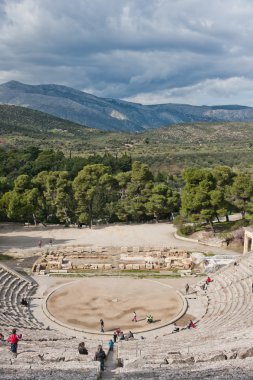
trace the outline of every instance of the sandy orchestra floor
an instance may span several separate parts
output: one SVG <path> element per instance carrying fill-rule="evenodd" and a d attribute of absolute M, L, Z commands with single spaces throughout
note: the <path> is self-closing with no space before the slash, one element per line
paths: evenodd
<path fill-rule="evenodd" d="M 98 278 L 87 278 L 74 281 L 61 287 L 50 295 L 47 304 L 49 312 L 58 320 L 70 326 L 80 328 L 84 330 L 92 330 L 99 333 L 100 327 L 100 319 L 103 318 L 105 325 L 105 331 L 111 331 L 118 327 L 125 331 L 131 330 L 135 331 L 159 326 L 176 317 L 182 309 L 183 303 L 181 298 L 176 291 L 169 286 L 153 280 L 140 279 L 112 278 L 96 277 Z M 154 318 L 154 323 L 151 325 L 147 324 L 146 317 L 147 313 L 152 313 Z M 132 322 L 133 314 L 136 310 L 138 322 Z"/>

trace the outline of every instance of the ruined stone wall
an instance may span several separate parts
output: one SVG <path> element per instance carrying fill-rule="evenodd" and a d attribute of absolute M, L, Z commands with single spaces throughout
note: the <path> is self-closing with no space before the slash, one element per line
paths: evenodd
<path fill-rule="evenodd" d="M 101 270 L 105 271 L 112 270 L 157 270 L 180 269 L 190 269 L 192 265 L 192 260 L 189 252 L 182 250 L 172 249 L 165 247 L 122 247 L 118 248 L 114 247 L 52 247 L 50 250 L 43 252 L 42 256 L 34 265 L 33 272 L 48 271 L 63 271 L 67 272 L 92 270 Z"/>

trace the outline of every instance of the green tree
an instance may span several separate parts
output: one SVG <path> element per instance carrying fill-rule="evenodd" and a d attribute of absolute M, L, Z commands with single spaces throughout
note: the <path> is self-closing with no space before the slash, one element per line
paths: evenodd
<path fill-rule="evenodd" d="M 173 211 L 178 210 L 179 202 L 179 194 L 171 189 L 164 183 L 160 183 L 155 185 L 154 185 L 151 191 L 151 194 L 145 206 L 147 211 L 147 214 L 152 216 L 158 221 L 162 217 L 170 217 Z"/>
<path fill-rule="evenodd" d="M 73 218 L 74 214 L 75 203 L 73 193 L 72 187 L 72 183 L 69 179 L 69 174 L 65 171 L 51 171 L 49 172 L 43 171 L 36 176 L 33 181 L 34 186 L 36 186 L 38 193 L 38 202 L 40 211 L 40 215 L 44 221 L 58 221 L 62 222 L 67 223 Z"/>
<path fill-rule="evenodd" d="M 235 174 L 229 167 L 225 166 L 215 166 L 212 171 L 213 176 L 216 182 L 215 190 L 211 194 L 211 202 L 215 210 L 216 216 L 219 222 L 219 216 L 225 215 L 227 221 L 229 221 L 229 213 L 233 211 L 233 206 L 226 197 L 226 195 L 231 185 L 232 185 Z"/>
<path fill-rule="evenodd" d="M 241 214 L 243 219 L 245 217 L 245 213 L 248 207 L 250 200 L 253 195 L 253 183 L 249 174 L 245 173 L 238 173 L 234 178 L 232 186 L 228 189 L 226 196 L 227 198 L 235 207 Z"/>
<path fill-rule="evenodd" d="M 186 217 L 190 220 L 194 222 L 201 222 L 205 221 L 210 224 L 213 229 L 213 220 L 216 215 L 214 208 L 211 201 L 211 194 L 214 189 L 215 191 L 215 180 L 210 170 L 206 169 L 188 168 L 183 173 L 183 177 L 185 181 L 185 186 L 182 191 L 181 196 L 181 214 Z"/>
<path fill-rule="evenodd" d="M 32 189 L 31 183 L 29 177 L 26 175 L 20 175 L 14 182 L 14 187 L 12 191 L 5 193 L 1 200 L 1 204 L 5 209 L 6 215 L 12 220 L 17 221 L 21 221 L 23 222 L 27 220 L 30 221 L 33 219 L 34 211 L 34 207 L 33 199 L 36 199 L 34 191 L 36 189 Z"/>
<path fill-rule="evenodd" d="M 114 180 L 110 172 L 109 168 L 101 164 L 86 165 L 78 174 L 73 183 L 74 195 L 77 202 L 78 208 L 79 220 L 87 221 L 90 229 L 93 223 L 94 207 L 95 207 L 94 203 L 97 198 L 102 194 L 110 190 L 114 182 Z"/>
<path fill-rule="evenodd" d="M 126 221 L 130 220 L 137 221 L 145 220 L 147 216 L 146 204 L 151 193 L 153 178 L 153 176 L 147 165 L 145 165 L 138 161 L 137 161 L 132 164 L 132 170 L 128 173 L 124 173 L 124 175 L 119 174 L 116 178 L 117 178 L 120 190 L 120 198 L 117 209 L 116 213 L 120 220 Z"/>

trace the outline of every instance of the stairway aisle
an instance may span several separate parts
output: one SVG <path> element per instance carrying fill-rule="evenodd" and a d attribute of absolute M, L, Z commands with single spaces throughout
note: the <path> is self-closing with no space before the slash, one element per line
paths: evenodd
<path fill-rule="evenodd" d="M 105 371 L 101 373 L 101 378 L 102 380 L 107 379 L 119 379 L 118 375 L 117 374 L 118 363 L 117 358 L 117 344 L 118 343 L 114 344 L 114 350 L 109 352 L 107 358 L 105 362 Z"/>

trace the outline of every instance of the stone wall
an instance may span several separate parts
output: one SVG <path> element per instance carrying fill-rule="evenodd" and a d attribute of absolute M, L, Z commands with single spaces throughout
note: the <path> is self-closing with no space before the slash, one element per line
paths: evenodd
<path fill-rule="evenodd" d="M 192 260 L 189 252 L 182 250 L 172 249 L 165 247 L 123 247 L 119 248 L 113 247 L 57 247 L 44 251 L 40 259 L 33 265 L 33 272 L 50 271 L 61 271 L 66 272 L 94 270 L 106 271 L 117 270 L 160 270 L 183 269 L 191 269 L 192 265 Z"/>

